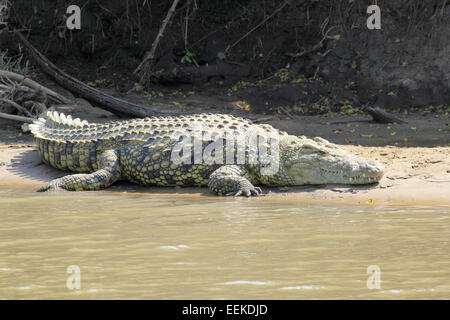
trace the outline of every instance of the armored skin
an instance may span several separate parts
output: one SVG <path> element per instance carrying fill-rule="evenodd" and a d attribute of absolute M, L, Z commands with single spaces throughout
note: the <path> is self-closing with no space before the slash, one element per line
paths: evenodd
<path fill-rule="evenodd" d="M 249 120 L 223 114 L 205 114 L 165 117 L 155 117 L 105 123 L 90 123 L 55 112 L 48 112 L 46 119 L 41 118 L 29 127 L 35 137 L 41 158 L 44 163 L 61 170 L 68 170 L 78 173 L 53 180 L 38 191 L 68 190 L 73 191 L 105 189 L 120 179 L 143 185 L 168 186 L 208 186 L 211 192 L 220 195 L 232 195 L 257 196 L 263 193 L 257 185 L 274 186 L 289 186 L 309 184 L 368 184 L 378 182 L 383 174 L 383 167 L 378 163 L 359 158 L 341 149 L 337 146 L 319 137 L 313 138 L 289 135 L 266 124 L 254 124 Z"/>

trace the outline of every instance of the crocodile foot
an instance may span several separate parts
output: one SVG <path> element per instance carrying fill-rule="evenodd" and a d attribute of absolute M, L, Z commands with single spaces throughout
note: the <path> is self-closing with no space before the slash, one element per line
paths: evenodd
<path fill-rule="evenodd" d="M 77 191 L 98 190 L 107 188 L 120 178 L 119 159 L 117 153 L 113 150 L 107 150 L 100 156 L 99 169 L 91 174 L 78 174 L 68 175 L 58 179 L 53 180 L 39 189 L 38 192 L 67 190 L 68 191 Z"/>
<path fill-rule="evenodd" d="M 60 179 L 55 179 L 46 184 L 37 190 L 37 192 L 52 192 L 69 191 L 65 188 L 64 187 L 64 182 L 62 179 L 64 178 L 58 178 Z"/>
<path fill-rule="evenodd" d="M 231 192 L 226 194 L 226 196 L 232 196 L 237 197 L 243 195 L 247 197 L 256 196 L 264 196 L 263 192 L 262 192 L 261 188 L 251 185 L 251 187 L 245 186 L 247 187 L 242 187 L 236 192 Z"/>
<path fill-rule="evenodd" d="M 248 197 L 255 196 L 259 196 L 263 195 L 261 188 L 255 186 L 245 177 L 247 172 L 246 172 L 245 168 L 235 165 L 224 165 L 212 173 L 209 179 L 208 184 L 210 190 L 214 193 L 219 195 L 232 196 L 237 197 L 242 195 Z"/>

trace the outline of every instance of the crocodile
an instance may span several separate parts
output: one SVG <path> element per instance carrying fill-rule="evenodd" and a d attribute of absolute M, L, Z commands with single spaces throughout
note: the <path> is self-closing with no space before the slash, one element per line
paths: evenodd
<path fill-rule="evenodd" d="M 207 186 L 212 193 L 219 195 L 248 196 L 258 196 L 264 194 L 259 186 L 293 186 L 309 184 L 349 184 L 353 185 L 377 183 L 383 175 L 383 166 L 376 162 L 360 158 L 342 149 L 338 146 L 320 137 L 294 136 L 266 124 L 256 124 L 250 120 L 225 114 L 203 114 L 146 118 L 98 123 L 93 123 L 54 111 L 48 112 L 45 118 L 40 118 L 30 125 L 30 129 L 35 138 L 41 159 L 46 164 L 61 170 L 76 172 L 51 181 L 37 191 L 52 191 L 65 190 L 72 191 L 97 190 L 109 187 L 117 181 L 122 180 L 144 185 L 163 186 Z"/>

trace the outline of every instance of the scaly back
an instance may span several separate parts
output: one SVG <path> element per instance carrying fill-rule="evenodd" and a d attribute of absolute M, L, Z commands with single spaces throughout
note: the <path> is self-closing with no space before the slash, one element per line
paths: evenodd
<path fill-rule="evenodd" d="M 274 133 L 279 131 L 268 125 L 262 125 L 252 124 L 250 120 L 235 117 L 230 115 L 202 114 L 182 116 L 156 117 L 152 117 L 141 119 L 136 119 L 103 123 L 90 123 L 85 120 L 73 119 L 70 115 L 66 117 L 63 113 L 53 112 L 47 112 L 47 119 L 40 118 L 30 125 L 30 129 L 37 140 L 43 140 L 56 141 L 62 143 L 70 142 L 75 143 L 84 143 L 102 140 L 146 141 L 151 138 L 156 139 L 170 139 L 174 138 L 177 140 L 180 135 L 198 130 L 210 134 L 222 136 L 226 132 L 246 132 L 259 129 Z"/>

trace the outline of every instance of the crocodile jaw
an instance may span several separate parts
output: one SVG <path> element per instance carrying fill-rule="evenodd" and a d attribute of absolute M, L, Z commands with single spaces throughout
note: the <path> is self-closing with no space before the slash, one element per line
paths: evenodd
<path fill-rule="evenodd" d="M 295 185 L 312 184 L 369 184 L 378 182 L 382 178 L 384 167 L 380 164 L 376 162 L 368 161 L 358 158 L 357 161 L 354 157 L 351 162 L 346 162 L 340 161 L 339 165 L 333 165 L 329 162 L 319 161 L 315 163 L 305 162 L 296 162 L 291 164 L 287 170 L 287 171 L 291 177 L 295 181 Z"/>
<path fill-rule="evenodd" d="M 383 176 L 384 166 L 377 162 L 363 159 L 356 156 L 323 139 L 318 140 L 311 140 L 296 151 L 295 155 L 290 154 L 290 160 L 284 161 L 284 166 L 287 173 L 294 182 L 295 185 L 312 184 L 369 184 L 378 182 Z"/>

